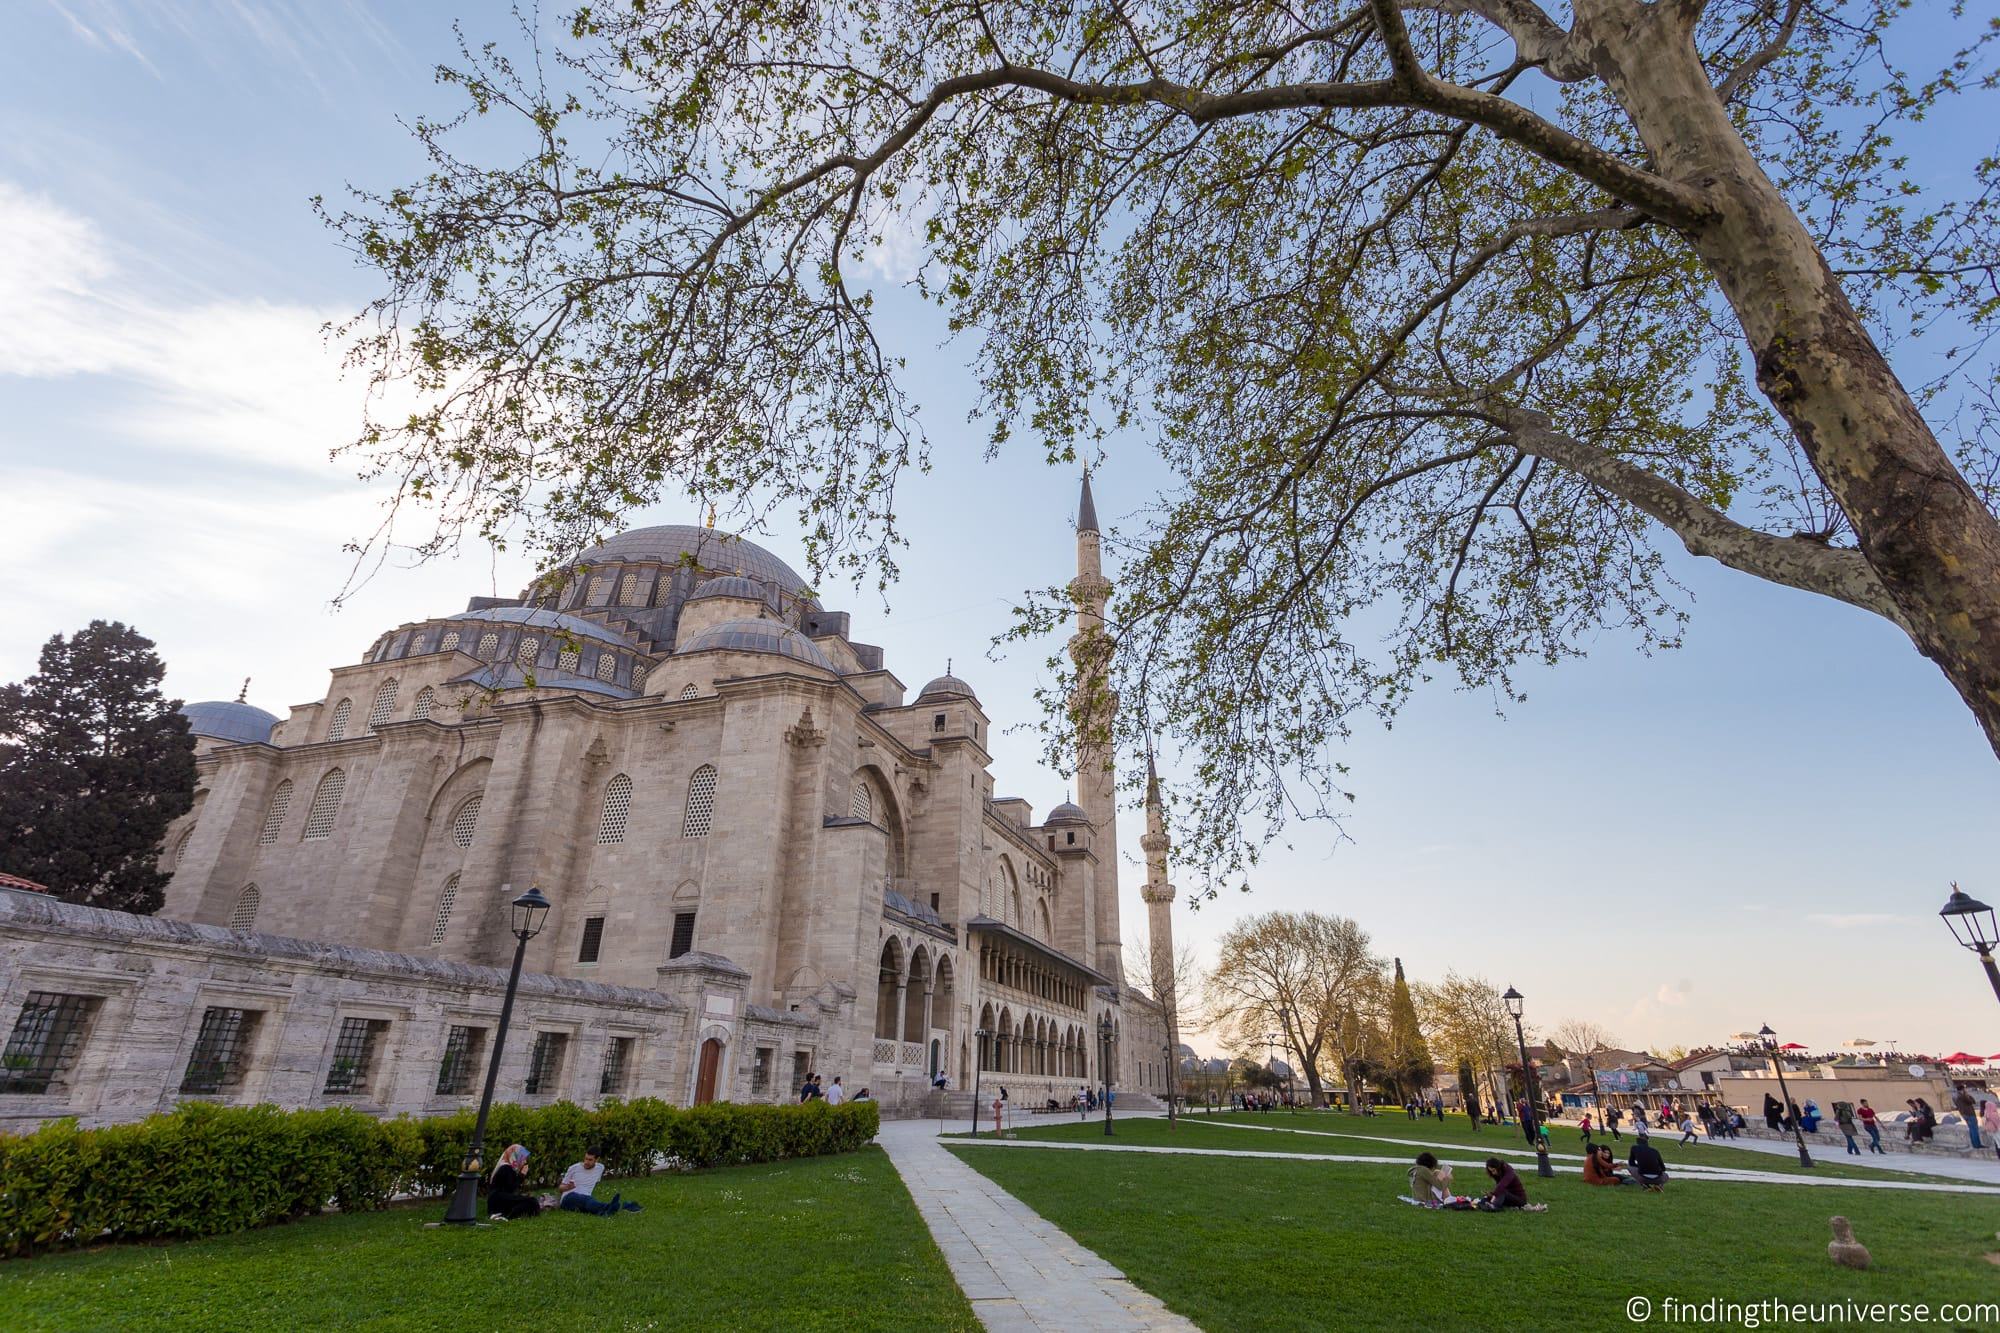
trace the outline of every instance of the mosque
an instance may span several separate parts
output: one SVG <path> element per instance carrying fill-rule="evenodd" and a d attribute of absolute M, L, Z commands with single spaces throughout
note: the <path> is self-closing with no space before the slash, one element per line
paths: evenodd
<path fill-rule="evenodd" d="M 512 1101 L 648 1093 L 682 1103 L 786 1100 L 811 1070 L 872 1091 L 890 1113 L 938 1105 L 932 1089 L 997 1081 L 1028 1102 L 1108 1081 L 1127 1094 L 1165 1093 L 1172 1040 L 1161 1005 L 1128 983 L 1120 929 L 1115 775 L 1104 752 L 1083 749 L 1076 796 L 1037 818 L 1024 799 L 995 793 L 988 716 L 971 684 L 948 671 L 910 695 L 877 647 L 851 638 L 849 614 L 825 609 L 797 571 L 753 542 L 706 527 L 667 525 L 622 532 L 517 599 L 473 598 L 465 611 L 395 627 L 282 720 L 241 700 L 188 705 L 200 770 L 195 807 L 167 832 L 161 863 L 172 875 L 159 919 L 76 916 L 69 938 L 112 931 L 119 950 L 153 957 L 137 995 L 100 988 L 83 1013 L 145 1015 L 155 1032 L 151 1079 L 75 1105 L 116 1052 L 79 1042 L 66 1112 L 102 1119 L 159 1109 L 188 1094 L 425 1112 L 463 1103 L 515 945 L 507 904 L 532 884 L 555 904 L 533 941 L 499 1095 Z M 1078 503 L 1075 653 L 1087 652 L 1110 593 L 1087 476 Z M 1150 789 L 1146 900 L 1153 948 L 1172 956 L 1166 841 Z M 61 939 L 52 917 L 43 961 Z"/>

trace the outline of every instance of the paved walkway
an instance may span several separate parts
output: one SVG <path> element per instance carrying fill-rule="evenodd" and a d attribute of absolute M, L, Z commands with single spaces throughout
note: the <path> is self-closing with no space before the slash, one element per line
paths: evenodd
<path fill-rule="evenodd" d="M 884 1122 L 877 1139 L 903 1178 L 963 1292 L 986 1327 L 996 1333 L 1029 1333 L 1040 1330 L 1092 1333 L 1126 1333 L 1131 1330 L 1195 1331 L 1197 1327 L 1127 1280 L 1123 1274 L 941 1146 L 935 1126 L 922 1120 Z"/>

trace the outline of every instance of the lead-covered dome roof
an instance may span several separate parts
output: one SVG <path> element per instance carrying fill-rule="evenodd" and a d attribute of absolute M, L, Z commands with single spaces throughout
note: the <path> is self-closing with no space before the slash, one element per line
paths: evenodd
<path fill-rule="evenodd" d="M 236 743 L 265 742 L 279 720 L 274 714 L 240 701 L 205 701 L 186 704 L 178 711 L 189 720 L 190 731 L 197 736 Z"/>
<path fill-rule="evenodd" d="M 1089 823 L 1089 817 L 1082 808 L 1067 800 L 1052 809 L 1046 817 L 1044 823 L 1050 825 L 1065 823 Z"/>
<path fill-rule="evenodd" d="M 616 562 L 680 564 L 684 557 L 700 569 L 713 572 L 734 571 L 778 586 L 784 594 L 813 600 L 806 592 L 812 585 L 780 558 L 741 536 L 698 526 L 670 524 L 627 530 L 579 554 L 572 564 L 595 565 Z"/>
<path fill-rule="evenodd" d="M 918 696 L 919 700 L 926 698 L 956 696 L 967 698 L 977 702 L 977 696 L 968 683 L 952 674 L 946 674 L 930 681 L 924 685 Z"/>
<path fill-rule="evenodd" d="M 830 659 L 805 635 L 777 621 L 762 619 L 739 619 L 721 622 L 702 631 L 678 651 L 683 654 L 714 650 L 757 652 L 779 654 L 831 672 L 836 670 Z"/>

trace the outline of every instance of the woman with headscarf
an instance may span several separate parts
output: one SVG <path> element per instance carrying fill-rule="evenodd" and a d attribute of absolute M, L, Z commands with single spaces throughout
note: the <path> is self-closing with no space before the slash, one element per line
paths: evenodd
<path fill-rule="evenodd" d="M 1808 1099 L 1799 1122 L 1801 1128 L 1808 1133 L 1816 1133 L 1821 1119 L 1821 1112 L 1815 1100 Z"/>
<path fill-rule="evenodd" d="M 540 1210 L 539 1200 L 533 1195 L 525 1192 L 525 1167 L 530 1154 L 523 1145 L 513 1144 L 506 1149 L 490 1178 L 488 1192 L 489 1213 L 495 1221 L 537 1216 Z"/>
<path fill-rule="evenodd" d="M 1784 1106 L 1775 1096 L 1767 1092 L 1764 1102 L 1764 1115 L 1769 1129 L 1774 1133 L 1783 1132 Z"/>

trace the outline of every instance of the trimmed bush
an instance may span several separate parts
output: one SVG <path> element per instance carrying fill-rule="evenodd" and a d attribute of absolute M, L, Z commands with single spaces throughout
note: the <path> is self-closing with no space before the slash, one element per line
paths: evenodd
<path fill-rule="evenodd" d="M 137 1123 L 83 1131 L 72 1120 L 54 1121 L 29 1135 L 0 1137 L 0 1252 L 19 1256 L 54 1247 L 107 1241 L 209 1236 L 280 1222 L 335 1207 L 345 1212 L 379 1209 L 400 1195 L 440 1195 L 452 1188 L 474 1132 L 475 1114 L 381 1120 L 344 1107 L 284 1112 L 273 1106 L 225 1107 L 193 1102 Z M 853 1151 L 873 1140 L 880 1126 L 875 1103 L 780 1105 L 715 1104 L 684 1109 L 644 1097 L 588 1110 L 565 1101 L 538 1108 L 496 1104 L 489 1116 L 485 1157 L 488 1170 L 511 1142 L 530 1147 L 530 1185 L 546 1189 L 592 1142 L 603 1148 L 609 1175 L 641 1175 L 667 1164 L 684 1170 Z"/>

